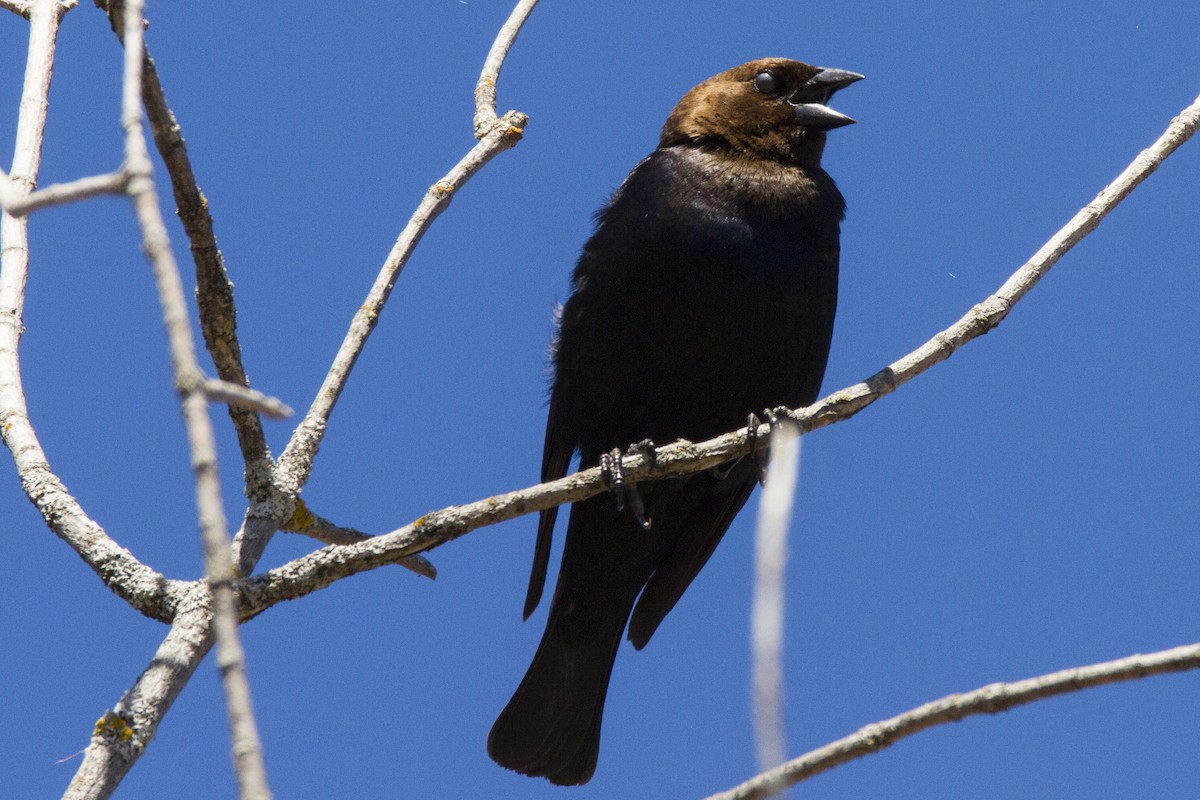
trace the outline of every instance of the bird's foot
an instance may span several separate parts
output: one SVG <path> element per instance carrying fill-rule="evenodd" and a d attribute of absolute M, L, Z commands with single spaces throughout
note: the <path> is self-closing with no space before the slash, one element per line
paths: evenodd
<path fill-rule="evenodd" d="M 646 519 L 643 500 L 635 484 L 626 483 L 621 462 L 623 457 L 619 448 L 615 448 L 610 452 L 600 456 L 600 466 L 604 480 L 615 496 L 618 511 L 624 511 L 627 505 L 644 531 L 651 528 L 650 521 Z M 653 464 L 655 447 L 651 440 L 646 439 L 629 447 L 625 455 L 632 455 L 640 453 Z"/>

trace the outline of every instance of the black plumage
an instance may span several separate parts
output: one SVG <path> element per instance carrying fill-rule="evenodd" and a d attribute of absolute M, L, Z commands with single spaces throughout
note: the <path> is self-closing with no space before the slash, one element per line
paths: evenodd
<path fill-rule="evenodd" d="M 836 305 L 842 195 L 819 165 L 827 130 L 854 122 L 825 105 L 831 94 L 862 76 L 783 59 L 760 59 L 719 74 L 687 92 L 666 121 L 658 148 L 636 167 L 603 210 L 573 273 L 571 294 L 561 312 L 542 468 L 542 481 L 563 477 L 576 450 L 582 467 L 596 466 L 604 453 L 646 439 L 663 445 L 682 438 L 697 442 L 743 426 L 749 413 L 775 406 L 804 406 L 816 399 L 825 369 Z M 650 529 L 604 494 L 572 505 L 564 554 L 544 636 L 524 679 L 491 730 L 488 751 L 500 765 L 561 784 L 584 784 L 595 770 L 604 700 L 615 655 L 625 627 L 635 648 L 641 649 L 705 563 L 754 488 L 759 467 L 748 458 L 729 469 L 638 484 Z M 535 609 L 542 592 L 557 508 L 542 512 L 525 614 Z"/>

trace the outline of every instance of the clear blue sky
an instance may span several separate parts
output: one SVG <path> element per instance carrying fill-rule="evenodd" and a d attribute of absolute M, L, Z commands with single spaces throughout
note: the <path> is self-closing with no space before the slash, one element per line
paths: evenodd
<path fill-rule="evenodd" d="M 856 382 L 921 343 L 993 290 L 1160 132 L 1200 90 L 1200 6 L 1194 0 L 982 3 L 542 2 L 501 74 L 500 105 L 530 114 L 526 138 L 473 180 L 429 233 L 409 265 L 336 411 L 304 498 L 316 511 L 345 525 L 384 533 L 432 509 L 534 484 L 540 463 L 550 314 L 599 205 L 654 142 L 673 103 L 699 80 L 751 58 L 780 55 L 865 73 L 836 103 L 861 123 L 831 134 L 825 164 L 846 195 L 840 310 L 825 389 Z M 807 437 L 788 576 L 787 721 L 794 754 L 943 694 L 1200 639 L 1200 381 L 1196 231 L 1200 230 L 1200 141 L 1186 144 L 989 335 L 853 419 Z M 519 621 L 535 523 L 530 517 L 476 532 L 430 554 L 441 574 L 433 584 L 398 569 L 378 570 L 267 612 L 242 629 L 271 782 L 277 798 L 701 798 L 755 773 L 747 695 L 752 503 L 646 651 L 621 650 L 609 694 L 598 774 L 585 789 L 564 790 L 499 769 L 485 755 L 485 735 L 531 659 L 545 615 Z M 375 272 L 423 191 L 470 147 L 473 82 L 511 0 L 429 0 L 419 3 L 171 3 L 151 1 L 148 40 L 185 136 L 236 288 L 246 366 L 256 387 L 306 408 Z M 201 563 L 186 450 L 153 289 L 127 202 L 109 199 L 35 215 L 23 361 L 32 417 L 55 470 L 116 541 L 171 577 L 197 577 Z M 929 732 L 804 785 L 797 798 L 1194 798 L 1200 782 L 1200 675 L 1194 673 L 1105 688 Z M 8 465 L 0 469 L 3 528 L 0 795 L 56 797 L 70 780 L 93 724 L 146 665 L 165 629 L 126 607 L 41 523 Z M 41 183 L 108 171 L 119 165 L 119 48 L 102 14 L 85 1 L 63 23 Z M 211 658 L 183 694 L 117 797 L 234 798 L 222 697 Z M 8 12 L 0 16 L 0 147 L 11 148 L 28 25 Z M 227 418 L 216 410 L 229 517 L 241 518 L 240 466 Z M 280 535 L 263 563 L 277 565 L 315 545 Z M 269 423 L 271 447 L 281 451 L 291 424 Z M 189 263 L 183 232 L 173 226 L 177 256 Z"/>

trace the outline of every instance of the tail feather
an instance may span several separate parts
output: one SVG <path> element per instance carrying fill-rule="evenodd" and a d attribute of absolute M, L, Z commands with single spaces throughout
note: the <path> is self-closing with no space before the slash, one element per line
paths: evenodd
<path fill-rule="evenodd" d="M 592 777 L 597 763 L 602 715 L 610 676 L 627 614 L 619 618 L 622 625 L 614 630 L 600 631 L 584 640 L 568 641 L 549 625 L 530 667 L 515 693 L 494 724 L 488 738 L 488 751 L 493 760 L 505 767 L 527 775 L 542 776 L 559 785 L 577 785 L 585 783 Z"/>
<path fill-rule="evenodd" d="M 653 528 L 647 533 L 630 512 L 621 512 L 610 496 L 598 496 L 572 504 L 563 558 L 543 637 L 525 677 L 493 726 L 488 739 L 488 752 L 498 764 L 530 776 L 543 776 L 558 785 L 578 785 L 588 781 L 596 768 L 604 703 L 616 654 L 635 600 L 661 558 L 662 538 Z"/>

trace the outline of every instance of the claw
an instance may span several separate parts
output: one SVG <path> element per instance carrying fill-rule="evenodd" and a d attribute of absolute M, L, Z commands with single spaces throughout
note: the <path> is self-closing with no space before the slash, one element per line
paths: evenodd
<path fill-rule="evenodd" d="M 640 494 L 635 485 L 630 485 L 626 487 L 627 498 L 630 508 L 641 528 L 645 531 L 649 531 L 651 527 L 650 521 L 646 519 L 645 514 L 644 504 Z"/>
<path fill-rule="evenodd" d="M 747 418 L 747 442 L 750 454 L 757 459 L 758 457 L 758 429 L 761 424 L 760 418 L 754 413 L 750 412 Z"/>
<path fill-rule="evenodd" d="M 650 522 L 645 517 L 644 504 L 635 484 L 626 484 L 621 464 L 622 454 L 618 447 L 609 453 L 603 454 L 600 459 L 600 465 L 603 477 L 615 497 L 618 511 L 624 511 L 627 504 L 643 530 L 650 530 Z M 652 455 L 654 446 L 650 440 L 644 440 L 629 448 L 630 454 L 648 444 Z"/>
<path fill-rule="evenodd" d="M 625 510 L 625 491 L 626 487 L 621 462 L 621 453 L 619 449 L 615 449 L 600 456 L 600 466 L 603 478 L 609 489 L 615 495 L 618 511 Z"/>

